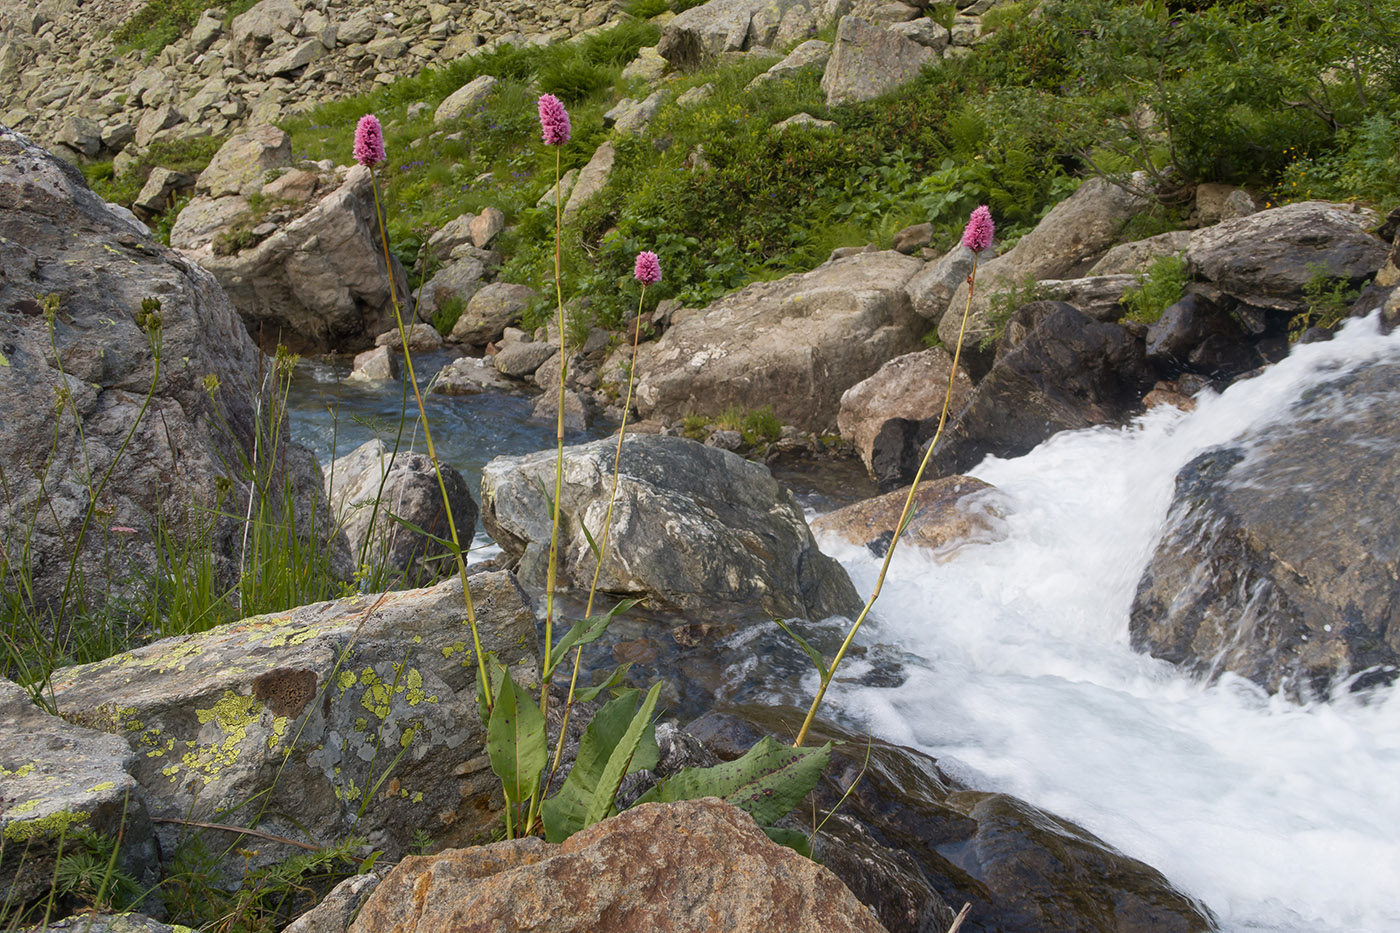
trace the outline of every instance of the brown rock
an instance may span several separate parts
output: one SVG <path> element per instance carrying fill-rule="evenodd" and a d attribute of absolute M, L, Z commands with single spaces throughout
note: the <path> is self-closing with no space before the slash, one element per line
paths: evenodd
<path fill-rule="evenodd" d="M 1002 515 L 993 496 L 976 494 L 995 488 L 973 477 L 956 475 L 922 483 L 915 497 L 915 514 L 905 533 L 903 543 L 933 551 L 936 560 L 947 561 L 966 544 L 993 542 L 1005 538 L 1000 522 Z M 882 555 L 898 524 L 908 493 L 907 486 L 818 517 L 811 522 L 814 533 L 834 535 L 852 544 L 873 546 Z"/>
<path fill-rule="evenodd" d="M 871 376 L 848 389 L 842 396 L 837 423 L 842 439 L 855 446 L 873 479 L 875 474 L 872 462 L 873 443 L 885 421 L 893 417 L 920 420 L 939 417 L 949 388 L 953 360 L 945 350 L 937 347 L 897 357 L 885 364 Z M 973 383 L 960 368 L 951 386 L 950 417 L 956 415 L 967 401 L 973 390 Z"/>
<path fill-rule="evenodd" d="M 877 933 L 886 929 L 827 869 L 769 841 L 750 816 L 718 800 L 711 798 L 678 803 L 641 805 L 583 831 L 556 847 L 532 837 L 405 860 L 375 889 L 349 933 L 461 933 L 548 930 L 552 933 L 665 933 L 687 931 L 698 933 L 828 933 L 838 931 Z"/>

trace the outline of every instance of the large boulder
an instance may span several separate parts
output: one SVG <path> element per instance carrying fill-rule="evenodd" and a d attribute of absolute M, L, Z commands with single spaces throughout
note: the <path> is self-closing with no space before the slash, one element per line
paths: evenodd
<path fill-rule="evenodd" d="M 1081 827 L 1009 795 L 972 790 L 944 773 L 934 760 L 916 750 L 851 733 L 817 719 L 807 744 L 835 741 L 831 761 L 809 801 L 821 813 L 835 814 L 816 837 L 815 854 L 876 912 L 892 933 L 921 933 L 948 930 L 948 923 L 931 922 L 943 912 L 929 909 L 930 890 L 938 905 L 972 904 L 968 920 L 973 929 L 1013 933 L 1159 933 L 1215 930 L 1214 918 L 1208 909 L 1176 888 L 1159 871 L 1121 853 Z M 725 761 L 737 758 L 765 733 L 787 742 L 806 712 L 789 708 L 748 706 L 710 712 L 685 728 Z"/>
<path fill-rule="evenodd" d="M 198 178 L 195 188 L 199 194 L 212 198 L 234 195 L 250 196 L 261 191 L 268 171 L 291 166 L 291 138 L 277 126 L 264 125 L 255 127 L 232 137 L 224 143 Z"/>
<path fill-rule="evenodd" d="M 1394 357 L 1362 365 L 1310 392 L 1294 406 L 1287 419 L 1249 432 L 1227 445 L 1202 454 L 1180 471 L 1166 530 L 1139 583 L 1132 610 L 1130 629 L 1134 645 L 1207 677 L 1233 671 L 1271 690 L 1325 693 L 1337 678 L 1372 671 L 1359 685 L 1393 677 L 1400 653 L 1400 524 L 1393 501 L 1400 484 L 1400 461 L 1393 455 L 1400 438 L 1394 411 L 1400 399 L 1400 363 Z"/>
<path fill-rule="evenodd" d="M 593 933 L 597 931 L 676 933 L 769 933 L 780 930 L 790 933 L 883 933 L 885 927 L 831 873 L 818 864 L 770 841 L 750 816 L 716 798 L 665 804 L 644 804 L 583 830 L 556 846 L 534 837 L 403 860 L 370 895 L 349 933 L 426 933 L 475 929 L 509 932 L 544 928 L 556 933 Z"/>
<path fill-rule="evenodd" d="M 477 663 L 458 578 L 432 588 L 363 596 L 230 623 L 198 635 L 166 639 L 106 660 L 59 671 L 53 676 L 53 700 L 64 719 L 112 733 L 137 754 L 131 773 L 141 785 L 153 818 L 258 827 L 263 832 L 318 844 L 360 835 L 391 860 L 407 854 L 419 829 L 446 844 L 469 844 L 489 836 L 499 819 L 500 785 L 489 769 L 476 698 Z M 527 680 L 534 675 L 534 612 L 511 574 L 496 572 L 469 577 L 483 648 L 497 652 Z M 174 857 L 189 826 L 165 822 L 157 827 L 164 859 Z M 255 867 L 283 859 L 297 850 L 264 838 L 248 864 Z M 206 842 L 219 853 L 244 836 L 206 828 Z M 223 867 L 235 875 L 244 867 L 244 856 L 230 852 Z"/>
<path fill-rule="evenodd" d="M 118 868 L 141 883 L 154 881 L 156 865 L 155 837 L 140 788 L 129 772 L 137 755 L 122 738 L 61 720 L 36 706 L 27 691 L 0 677 L 0 861 L 0 884 L 6 892 L 6 906 L 23 904 L 48 892 L 53 885 L 55 864 L 66 840 L 71 851 L 78 830 L 87 829 L 119 840 Z"/>
<path fill-rule="evenodd" d="M 1140 341 L 1119 325 L 1094 321 L 1066 303 L 1040 300 L 1026 305 L 1014 314 L 1007 326 L 1008 338 L 989 373 L 976 387 L 967 405 L 948 426 L 930 461 L 930 477 L 966 472 L 990 453 L 1003 458 L 1021 456 L 1058 431 L 1126 421 L 1154 382 Z"/>
<path fill-rule="evenodd" d="M 891 251 L 858 254 L 777 281 L 751 284 L 668 328 L 639 374 L 636 405 L 643 417 L 678 422 L 687 414 L 718 416 L 728 409 L 770 406 L 781 420 L 807 431 L 827 431 L 836 425 L 842 394 L 893 357 L 920 349 L 924 323 L 912 310 L 904 285 L 923 265 L 923 261 Z"/>
<path fill-rule="evenodd" d="M 456 569 L 449 548 L 435 539 L 450 540 L 453 527 L 463 545 L 472 541 L 478 510 L 464 477 L 449 464 L 441 464 L 442 479 L 451 509 L 451 527 L 434 467 L 427 455 L 407 451 L 393 452 L 375 438 L 324 468 L 326 490 L 335 520 L 345 532 L 352 552 L 363 567 L 397 588 L 423 585 Z M 427 535 L 406 528 L 398 518 L 426 531 Z"/>
<path fill-rule="evenodd" d="M 257 439 L 278 438 L 285 427 L 258 423 L 268 399 L 259 399 L 258 375 L 267 366 L 214 277 L 179 254 L 157 244 L 131 215 L 105 204 L 88 189 L 80 174 L 18 134 L 0 128 L 0 445 L 6 493 L 0 501 L 0 542 L 23 542 L 27 554 L 9 553 L 10 567 L 28 566 L 35 605 L 53 604 L 68 589 L 70 560 L 75 560 L 77 590 L 69 590 L 69 600 L 118 591 L 155 565 L 157 522 L 180 541 L 205 531 L 223 584 L 234 582 L 243 524 L 227 517 L 249 501 L 248 477 L 231 465 L 253 460 Z M 281 435 L 272 486 L 289 489 L 303 536 L 324 534 L 311 517 L 326 515 L 319 476 L 310 454 Z M 147 299 L 159 300 L 161 369 L 148 405 L 142 404 L 156 374 L 151 341 L 137 320 Z M 75 559 L 74 548 L 85 521 L 90 525 Z M 132 529 L 118 532 L 122 547 L 111 546 L 113 528 Z"/>
<path fill-rule="evenodd" d="M 758 614 L 820 618 L 859 611 L 860 601 L 843 568 L 817 549 L 800 508 L 764 467 L 728 452 L 677 437 L 629 435 L 623 445 L 609 550 L 598 583 L 603 592 L 651 597 L 659 603 L 684 609 L 725 608 Z M 520 457 L 500 457 L 485 465 L 482 481 L 482 523 L 510 557 L 519 561 L 518 573 L 527 586 L 542 587 L 546 578 L 552 516 L 544 488 L 553 489 L 555 451 L 544 451 Z M 589 586 L 597 563 L 587 537 L 602 541 L 617 442 L 604 440 L 565 449 L 558 577 L 565 585 Z"/>
<path fill-rule="evenodd" d="M 972 382 L 960 368 L 954 377 L 952 359 L 945 350 L 936 347 L 897 357 L 885 364 L 874 374 L 842 393 L 837 424 L 843 440 L 855 447 L 871 476 L 878 479 L 873 461 L 874 442 L 885 422 L 892 418 L 921 420 L 938 417 L 950 392 L 949 407 L 950 417 L 961 410 L 973 391 Z"/>
<path fill-rule="evenodd" d="M 343 182 L 308 210 L 250 247 L 233 252 L 215 248 L 221 236 L 242 229 L 237 223 L 223 230 L 193 229 L 183 218 L 204 199 L 197 199 L 179 216 L 171 233 L 171 244 L 215 274 L 251 331 L 265 347 L 281 342 L 297 352 L 353 351 L 366 348 L 376 335 L 393 326 L 393 296 L 407 318 L 411 307 L 406 274 L 394 256 L 385 267 L 369 170 L 358 165 L 350 170 Z M 390 268 L 396 292 L 389 292 Z"/>
<path fill-rule="evenodd" d="M 538 293 L 529 286 L 496 281 L 483 287 L 473 295 L 451 331 L 453 341 L 478 345 L 499 340 L 506 327 L 517 325 L 526 309 L 538 299 Z"/>
<path fill-rule="evenodd" d="M 795 0 L 711 0 L 681 12 L 663 27 L 656 51 L 676 69 L 693 69 L 726 52 L 737 52 L 768 43 L 776 32 L 783 16 L 790 8 L 808 5 Z"/>
<path fill-rule="evenodd" d="M 940 56 L 932 49 L 904 35 L 882 28 L 854 15 L 847 15 L 840 22 L 821 83 L 828 106 L 870 100 L 913 79 L 924 66 L 938 61 Z"/>
<path fill-rule="evenodd" d="M 1022 285 L 1026 280 L 1063 279 L 1081 276 L 1115 244 L 1129 221 L 1154 203 L 1151 199 L 1101 178 L 1093 178 L 1083 183 L 1070 197 L 1055 205 L 1047 215 L 1008 252 L 979 265 L 964 346 L 974 345 L 994 332 L 988 315 L 992 295 Z M 968 285 L 964 282 L 956 289 L 939 324 L 938 335 L 946 346 L 955 346 L 968 294 Z"/>

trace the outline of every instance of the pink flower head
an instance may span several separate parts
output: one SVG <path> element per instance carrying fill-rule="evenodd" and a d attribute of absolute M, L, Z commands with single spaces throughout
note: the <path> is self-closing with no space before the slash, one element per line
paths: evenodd
<path fill-rule="evenodd" d="M 634 278 L 643 285 L 653 285 L 661 281 L 662 277 L 658 256 L 652 251 L 642 251 L 637 255 L 634 270 Z"/>
<path fill-rule="evenodd" d="M 548 145 L 562 145 L 569 141 L 571 133 L 569 116 L 562 102 L 552 94 L 544 94 L 538 100 L 538 111 L 543 133 L 543 141 Z"/>
<path fill-rule="evenodd" d="M 386 153 L 380 123 L 374 115 L 366 114 L 360 118 L 356 126 L 353 152 L 355 159 L 362 165 L 371 167 L 386 160 Z"/>
<path fill-rule="evenodd" d="M 980 253 L 990 247 L 993 241 L 994 225 L 989 209 L 985 204 L 973 210 L 962 237 L 962 245 L 976 253 Z"/>

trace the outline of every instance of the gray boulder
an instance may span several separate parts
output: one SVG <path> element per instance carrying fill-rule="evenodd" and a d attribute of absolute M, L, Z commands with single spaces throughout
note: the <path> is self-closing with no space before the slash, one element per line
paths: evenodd
<path fill-rule="evenodd" d="M 324 480 L 334 519 L 345 532 L 359 565 L 399 588 L 425 585 L 457 569 L 449 548 L 400 524 L 395 518 L 409 522 L 435 537 L 450 541 L 451 531 L 436 473 L 427 455 L 401 450 L 396 454 L 375 438 L 324 468 Z M 465 546 L 473 539 L 478 510 L 463 476 L 449 464 L 440 464 L 458 540 Z"/>
<path fill-rule="evenodd" d="M 180 220 L 203 199 L 197 199 L 182 213 L 171 233 L 172 244 L 210 270 L 226 291 L 252 333 L 268 346 L 280 341 L 298 352 L 350 351 L 368 346 L 375 336 L 394 326 L 393 306 L 368 169 L 358 165 L 350 170 L 343 183 L 306 211 L 249 248 L 218 256 L 215 246 L 222 231 L 195 230 Z M 396 257 L 389 256 L 397 300 L 407 321 L 412 310 L 406 276 Z"/>
<path fill-rule="evenodd" d="M 828 106 L 870 100 L 911 80 L 925 66 L 938 60 L 937 54 L 930 48 L 907 37 L 872 24 L 855 15 L 848 15 L 841 20 L 822 80 Z"/>
<path fill-rule="evenodd" d="M 753 38 L 772 40 L 784 13 L 800 4 L 795 0 L 710 0 L 706 3 L 684 10 L 663 27 L 656 51 L 677 69 L 692 69 L 726 52 L 744 51 L 754 45 L 765 45 L 766 41 L 752 42 Z M 755 22 L 759 35 L 753 36 Z"/>
<path fill-rule="evenodd" d="M 531 376 L 560 351 L 556 343 L 514 341 L 505 344 L 492 360 L 497 371 L 506 376 L 518 379 L 524 379 Z"/>
<path fill-rule="evenodd" d="M 518 324 L 524 311 L 538 298 L 538 294 L 528 286 L 501 282 L 496 282 L 485 286 L 473 295 L 452 331 L 451 338 L 455 341 L 468 344 L 485 344 L 499 339 L 507 326 Z"/>
<path fill-rule="evenodd" d="M 101 493 L 92 525 L 77 558 L 79 587 L 91 597 L 125 587 L 134 572 L 152 567 L 156 550 L 149 531 L 159 514 L 173 536 L 195 535 L 195 522 L 217 510 L 241 513 L 250 493 L 244 476 L 227 466 L 252 458 L 259 431 L 264 444 L 285 428 L 259 424 L 259 374 L 268 367 L 214 277 L 179 254 L 158 245 L 128 213 L 124 217 L 89 191 L 80 174 L 19 135 L 0 128 L 0 308 L 7 312 L 0 327 L 0 441 L 7 492 L 0 504 L 0 542 L 27 542 L 35 603 L 49 605 L 65 591 L 70 557 L 105 464 L 118 464 Z M 311 517 L 326 514 L 318 475 L 309 453 L 280 435 L 279 444 L 286 457 L 273 484 L 289 483 L 303 535 L 325 535 Z M 241 547 L 241 523 L 221 517 L 208 535 L 222 583 L 232 584 Z M 142 415 L 142 402 L 155 374 L 151 343 L 136 319 L 146 299 L 160 300 L 161 368 L 150 404 Z M 107 545 L 111 526 L 133 529 L 116 552 Z M 37 294 L 53 306 L 52 332 Z M 117 452 L 134 424 L 131 442 L 119 461 Z"/>
<path fill-rule="evenodd" d="M 1400 529 L 1393 494 L 1400 482 L 1400 461 L 1393 455 L 1400 436 L 1393 413 L 1400 396 L 1400 365 L 1391 359 L 1359 365 L 1297 401 L 1287 419 L 1252 431 L 1191 461 L 1179 474 L 1166 530 L 1140 581 L 1131 612 L 1130 630 L 1134 646 L 1209 678 L 1230 670 L 1273 691 L 1324 696 L 1337 679 L 1367 671 L 1353 686 L 1389 681 L 1400 663 Z"/>
<path fill-rule="evenodd" d="M 76 830 L 87 829 L 121 840 L 117 868 L 143 885 L 154 880 L 156 867 L 155 838 L 141 789 L 129 772 L 137 755 L 121 737 L 56 718 L 35 705 L 26 690 L 0 677 L 0 799 L 5 803 L 0 815 L 0 883 L 5 887 L 7 907 L 22 904 L 49 892 L 54 882 L 55 863 L 66 839 L 70 852 Z M 107 731 L 119 729 L 116 712 L 108 714 L 114 720 Z"/>
<path fill-rule="evenodd" d="M 586 203 L 603 189 L 609 180 L 616 157 L 616 150 L 611 142 L 606 142 L 599 146 L 585 167 L 580 171 L 576 181 L 571 187 L 564 205 L 563 216 L 564 223 L 570 223 Z"/>
<path fill-rule="evenodd" d="M 639 372 L 637 407 L 642 416 L 677 422 L 687 414 L 719 415 L 727 409 L 771 406 L 780 419 L 805 431 L 825 431 L 835 426 L 842 393 L 874 372 L 890 358 L 920 349 L 924 323 L 913 311 L 904 286 L 923 265 L 922 261 L 890 251 L 859 254 L 772 282 L 751 284 L 668 328 Z"/>
<path fill-rule="evenodd" d="M 858 612 L 861 603 L 842 567 L 818 551 L 798 505 L 765 468 L 731 453 L 677 437 L 630 435 L 624 440 L 609 552 L 598 583 L 603 592 L 651 597 L 659 603 L 684 609 L 731 609 L 758 614 L 816 618 Z M 482 482 L 483 524 L 511 558 L 519 561 L 518 575 L 528 586 L 544 586 L 552 524 L 541 482 L 552 488 L 555 465 L 554 450 L 519 457 L 498 457 L 485 466 Z M 601 542 L 617 442 L 603 440 L 565 449 L 558 578 L 566 585 L 588 587 L 597 563 L 582 527 Z"/>
<path fill-rule="evenodd" d="M 434 123 L 439 124 L 456 120 L 466 113 L 473 111 L 493 93 L 499 82 L 493 75 L 480 75 L 455 91 L 442 101 L 434 113 Z"/>
<path fill-rule="evenodd" d="M 474 395 L 490 390 L 509 391 L 517 386 L 500 374 L 489 359 L 461 357 L 444 366 L 433 378 L 428 391 L 445 395 Z"/>
<path fill-rule="evenodd" d="M 219 150 L 199 177 L 196 185 L 198 193 L 213 198 L 234 195 L 249 196 L 262 190 L 267 171 L 290 166 L 292 162 L 290 137 L 276 126 L 257 126 L 230 138 Z"/>
<path fill-rule="evenodd" d="M 419 829 L 445 845 L 468 844 L 489 836 L 498 819 L 499 784 L 488 766 L 476 698 L 476 660 L 458 578 L 432 588 L 350 598 L 231 623 L 198 635 L 166 639 L 97 663 L 63 669 L 53 677 L 54 700 L 64 719 L 109 730 L 136 755 L 131 774 L 141 783 L 152 817 L 257 827 L 265 833 L 318 843 L 361 835 L 389 861 L 407 854 Z M 484 649 L 496 651 L 527 682 L 534 673 L 534 618 L 527 599 L 509 573 L 486 573 L 469 578 Z M 181 836 L 200 832 L 212 851 L 229 853 L 220 865 L 233 881 L 244 870 L 280 861 L 298 850 L 261 838 L 251 858 L 231 850 L 245 836 L 167 823 L 157 828 L 164 859 L 175 857 Z"/>

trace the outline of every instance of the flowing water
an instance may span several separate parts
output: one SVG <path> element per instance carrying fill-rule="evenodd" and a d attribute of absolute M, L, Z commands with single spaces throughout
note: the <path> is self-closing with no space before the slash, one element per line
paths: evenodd
<path fill-rule="evenodd" d="M 998 487 L 1006 539 L 964 548 L 943 564 L 913 550 L 897 553 L 865 642 L 895 644 L 912 657 L 907 681 L 895 688 L 843 688 L 833 699 L 846 714 L 882 737 L 923 749 L 974 786 L 1010 792 L 1078 822 L 1115 846 L 1163 871 L 1174 883 L 1208 903 L 1230 930 L 1400 931 L 1400 696 L 1395 688 L 1304 706 L 1273 698 L 1235 677 L 1207 687 L 1130 648 L 1128 610 L 1171 500 L 1176 472 L 1197 454 L 1252 427 L 1283 420 L 1300 393 L 1337 372 L 1377 359 L 1400 360 L 1400 333 L 1382 339 L 1373 320 L 1356 322 L 1330 343 L 1307 345 L 1262 375 L 1200 399 L 1195 413 L 1156 409 L 1126 430 L 1095 429 L 1058 435 L 1021 459 L 987 460 L 970 473 Z M 823 542 L 868 594 L 879 567 L 867 550 Z"/>
<path fill-rule="evenodd" d="M 1128 607 L 1171 500 L 1175 473 L 1195 455 L 1250 428 L 1287 418 L 1291 402 L 1331 374 L 1377 359 L 1400 360 L 1400 334 L 1382 339 L 1373 320 L 1354 322 L 1332 342 L 1306 346 L 1258 377 L 1199 399 L 1195 413 L 1156 409 L 1129 429 L 1065 432 L 1016 461 L 988 460 L 971 472 L 996 486 L 1005 539 L 968 546 L 942 564 L 910 549 L 899 552 L 863 642 L 896 646 L 908 676 L 898 687 L 836 686 L 828 703 L 879 736 L 923 749 L 972 786 L 1009 792 L 1076 821 L 1121 850 L 1152 865 L 1215 910 L 1227 931 L 1400 931 L 1400 689 L 1385 689 L 1305 706 L 1270 697 L 1235 677 L 1206 686 L 1128 646 Z M 553 425 L 529 419 L 530 400 L 505 395 L 429 401 L 442 455 L 471 478 L 491 456 L 553 446 Z M 319 362 L 303 366 L 292 416 L 295 434 L 324 460 L 333 446 L 342 454 L 368 438 L 375 419 L 382 437 L 399 415 L 398 393 L 337 386 L 344 369 Z M 823 541 L 867 593 L 879 566 L 866 550 Z"/>

